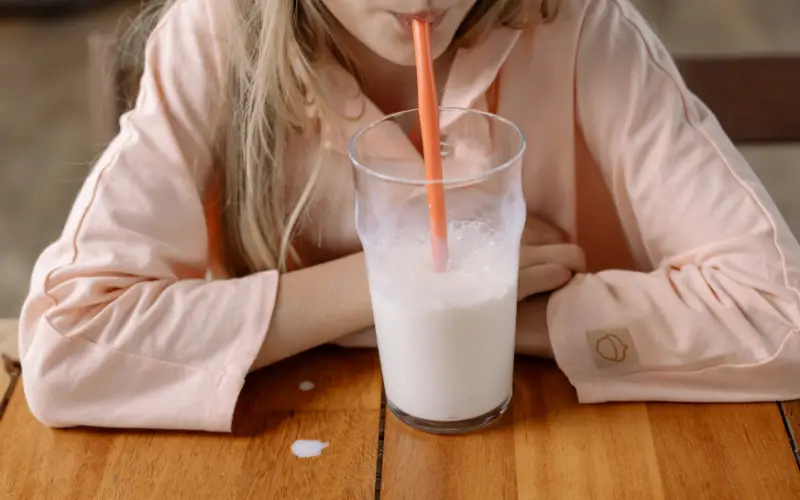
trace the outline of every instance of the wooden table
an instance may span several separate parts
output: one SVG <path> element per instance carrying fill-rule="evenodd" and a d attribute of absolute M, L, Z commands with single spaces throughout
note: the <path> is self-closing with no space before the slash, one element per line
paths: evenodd
<path fill-rule="evenodd" d="M 19 383 L 0 422 L 0 499 L 32 499 L 290 499 L 496 499 L 732 499 L 779 500 L 800 498 L 800 468 L 789 431 L 799 432 L 800 412 L 797 405 L 758 404 L 732 405 L 627 404 L 579 406 L 572 387 L 552 363 L 519 358 L 515 376 L 515 397 L 508 416 L 496 427 L 474 435 L 451 437 L 427 435 L 408 429 L 384 409 L 377 353 L 324 347 L 250 376 L 236 411 L 234 436 L 191 433 L 48 429 L 33 420 Z M 319 458 L 298 459 L 289 450 L 297 438 L 330 442 Z M 308 380 L 317 384 L 310 392 L 299 391 L 299 383 Z"/>

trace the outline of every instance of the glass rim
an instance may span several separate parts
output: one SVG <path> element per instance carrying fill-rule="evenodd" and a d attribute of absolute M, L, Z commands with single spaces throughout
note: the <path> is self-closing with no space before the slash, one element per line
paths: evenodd
<path fill-rule="evenodd" d="M 512 121 L 499 115 L 480 110 L 458 107 L 440 107 L 439 112 L 450 111 L 478 114 L 508 125 L 518 136 L 520 143 L 519 149 L 516 154 L 506 161 L 484 172 L 455 178 L 435 180 L 418 180 L 406 177 L 401 177 L 385 174 L 363 164 L 355 158 L 355 147 L 357 140 L 371 130 L 382 124 L 400 116 L 419 112 L 419 108 L 413 108 L 393 113 L 360 128 L 351 138 L 348 143 L 348 155 L 352 165 L 356 170 L 360 170 L 376 178 L 398 184 L 416 186 L 464 184 L 480 180 L 507 169 L 520 160 L 526 149 L 526 139 L 520 128 Z"/>

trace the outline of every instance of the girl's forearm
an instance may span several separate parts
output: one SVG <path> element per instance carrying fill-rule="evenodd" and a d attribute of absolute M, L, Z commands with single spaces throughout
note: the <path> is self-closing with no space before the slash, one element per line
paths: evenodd
<path fill-rule="evenodd" d="M 363 252 L 326 263 L 282 275 L 271 324 L 265 340 L 253 366 L 255 370 L 323 344 L 331 342 L 373 325 L 373 320 Z M 540 294 L 518 303 L 516 350 L 518 354 L 549 358 L 553 357 L 546 325 L 546 311 L 549 294 Z"/>
<path fill-rule="evenodd" d="M 285 274 L 281 277 L 274 310 L 269 329 L 261 349 L 253 365 L 253 371 L 312 348 L 335 340 L 344 336 L 371 326 L 373 321 L 364 256 L 362 252 L 319 265 Z"/>

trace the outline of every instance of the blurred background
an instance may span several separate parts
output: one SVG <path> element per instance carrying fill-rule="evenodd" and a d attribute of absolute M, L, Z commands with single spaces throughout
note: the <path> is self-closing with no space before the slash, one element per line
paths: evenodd
<path fill-rule="evenodd" d="M 96 43 L 91 58 L 88 41 L 93 32 L 110 34 L 125 26 L 138 9 L 140 3 L 122 0 L 0 0 L 0 317 L 16 317 L 28 287 L 31 269 L 40 251 L 59 234 L 73 200 L 104 138 L 102 128 L 110 111 L 98 103 L 107 101 L 103 85 L 94 80 L 109 72 L 102 42 Z M 633 0 L 676 57 L 704 58 L 765 56 L 800 57 L 800 0 Z M 778 142 L 765 145 L 747 145 L 741 147 L 797 235 L 800 231 L 800 144 Z M 774 89 L 763 88 L 752 91 L 789 95 L 788 80 L 775 79 Z M 800 84 L 793 91 L 800 94 Z"/>

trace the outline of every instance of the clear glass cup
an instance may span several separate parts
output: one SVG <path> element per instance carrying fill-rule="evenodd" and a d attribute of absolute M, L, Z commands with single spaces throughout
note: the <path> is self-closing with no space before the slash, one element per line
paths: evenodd
<path fill-rule="evenodd" d="M 527 212 L 521 186 L 521 159 L 526 145 L 522 132 L 512 122 L 490 113 L 456 108 L 440 108 L 440 121 L 443 178 L 439 181 L 427 181 L 419 140 L 419 117 L 417 109 L 391 115 L 358 131 L 351 140 L 349 150 L 355 173 L 357 230 L 365 253 L 383 379 L 389 407 L 399 419 L 414 428 L 428 432 L 452 434 L 472 431 L 486 426 L 504 414 L 511 400 L 514 356 L 519 247 Z M 445 270 L 435 270 L 430 232 L 427 190 L 443 187 L 446 217 L 448 258 Z"/>

